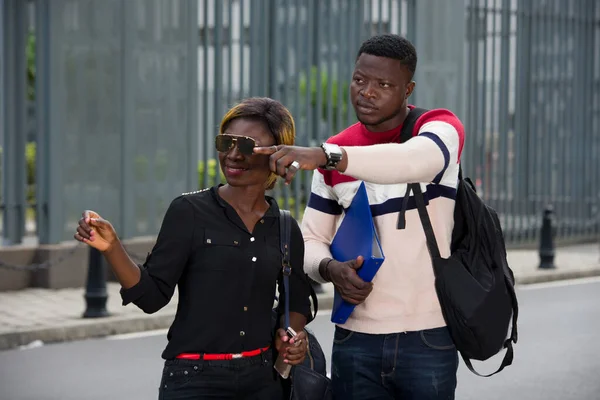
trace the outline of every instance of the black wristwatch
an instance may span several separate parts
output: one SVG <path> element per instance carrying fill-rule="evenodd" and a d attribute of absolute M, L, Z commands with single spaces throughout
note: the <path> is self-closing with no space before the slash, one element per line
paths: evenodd
<path fill-rule="evenodd" d="M 343 154 L 340 147 L 338 145 L 327 143 L 321 143 L 321 147 L 325 153 L 327 160 L 326 164 L 322 168 L 329 170 L 335 170 L 339 162 L 341 161 Z"/>

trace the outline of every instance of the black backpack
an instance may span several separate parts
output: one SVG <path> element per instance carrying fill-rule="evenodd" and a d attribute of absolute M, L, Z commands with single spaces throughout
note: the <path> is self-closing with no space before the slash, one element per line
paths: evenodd
<path fill-rule="evenodd" d="M 469 370 L 477 375 L 488 377 L 499 372 L 513 362 L 513 343 L 517 343 L 517 328 L 518 304 L 514 288 L 514 275 L 507 263 L 505 243 L 499 219 L 495 210 L 486 205 L 476 192 L 475 187 L 469 178 L 462 178 L 462 169 L 459 169 L 459 176 L 454 214 L 454 225 L 451 242 L 451 254 L 449 258 L 441 258 L 436 240 L 426 207 L 426 203 L 419 183 L 409 183 L 398 221 L 398 228 L 402 229 L 405 224 L 405 213 L 411 190 L 413 193 L 426 238 L 434 270 L 436 290 L 444 318 L 456 346 Z M 500 352 L 504 347 L 508 350 L 498 370 L 490 375 L 481 375 L 474 370 L 470 360 L 486 360 Z M 427 109 L 413 109 L 405 119 L 399 141 L 403 142 L 411 138 L 415 122 Z M 507 334 L 512 319 L 512 327 L 510 335 L 507 340 Z"/>

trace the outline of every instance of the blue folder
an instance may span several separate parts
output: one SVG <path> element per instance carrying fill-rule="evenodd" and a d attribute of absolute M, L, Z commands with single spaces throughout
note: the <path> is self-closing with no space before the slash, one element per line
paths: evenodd
<path fill-rule="evenodd" d="M 331 254 L 335 260 L 343 262 L 355 259 L 359 256 L 363 256 L 364 260 L 362 267 L 357 272 L 359 277 L 367 282 L 371 282 L 384 260 L 383 252 L 374 225 L 365 185 L 362 181 L 359 188 L 345 214 L 330 247 Z M 356 306 L 343 300 L 337 290 L 335 290 L 331 321 L 335 323 L 344 324 Z"/>

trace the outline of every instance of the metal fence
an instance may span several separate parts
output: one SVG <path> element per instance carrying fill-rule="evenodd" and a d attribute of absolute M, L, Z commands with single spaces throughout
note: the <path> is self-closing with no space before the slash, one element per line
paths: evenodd
<path fill-rule="evenodd" d="M 218 167 L 213 142 L 221 118 L 227 109 L 240 99 L 249 96 L 268 96 L 282 101 L 291 111 L 297 126 L 297 144 L 314 146 L 356 120 L 349 102 L 349 84 L 358 47 L 363 40 L 376 33 L 391 32 L 411 36 L 411 23 L 415 9 L 413 1 L 305 0 L 200 0 L 199 5 L 200 13 L 199 86 L 201 154 L 200 187 L 206 187 L 222 180 Z M 274 191 L 282 206 L 290 208 L 296 217 L 300 218 L 310 190 L 311 174 L 303 173 L 295 179 L 289 188 L 278 185 Z"/>
<path fill-rule="evenodd" d="M 24 186 L 26 170 L 25 165 L 25 138 L 26 112 L 25 108 L 18 105 L 26 103 L 26 56 L 25 51 L 27 36 L 27 8 L 15 0 L 1 0 L 0 23 L 0 52 L 1 56 L 0 83 L 0 131 L 2 168 L 0 186 L 2 221 L 3 225 L 10 228 L 13 239 L 22 237 L 24 233 L 24 216 L 27 208 L 26 193 Z M 22 49 L 20 56 L 14 49 Z"/>
<path fill-rule="evenodd" d="M 25 142 L 27 121 L 26 110 L 26 38 L 32 31 L 35 36 L 35 122 L 36 130 L 35 185 L 37 235 L 41 244 L 56 243 L 72 239 L 74 228 L 84 208 L 95 209 L 111 220 L 124 238 L 156 235 L 169 201 L 197 184 L 197 31 L 197 0 L 51 0 L 1 0 L 3 33 L 1 51 L 5 91 L 1 92 L 3 157 L 2 162 L 2 202 L 6 206 L 3 215 L 3 239 L 12 244 L 21 242 L 26 219 L 31 220 L 25 214 Z"/>
<path fill-rule="evenodd" d="M 536 243 L 544 206 L 555 206 L 558 240 L 581 241 L 599 237 L 600 221 L 600 3 L 594 0 L 273 0 L 193 0 L 163 1 L 93 0 L 36 0 L 36 28 L 48 41 L 39 45 L 38 73 L 46 74 L 38 88 L 46 97 L 36 100 L 42 153 L 38 150 L 37 212 L 42 232 L 55 232 L 51 242 L 69 236 L 65 226 L 80 206 L 73 198 L 92 199 L 113 210 L 128 236 L 154 234 L 168 199 L 180 188 L 206 187 L 222 181 L 212 143 L 223 113 L 242 97 L 266 95 L 280 100 L 291 110 L 297 122 L 298 144 L 316 144 L 356 120 L 347 93 L 357 49 L 362 41 L 375 33 L 390 32 L 405 35 L 415 43 L 419 54 L 414 102 L 423 107 L 446 107 L 458 113 L 466 127 L 466 139 L 463 166 L 487 202 L 499 211 L 509 245 Z M 94 155 L 56 162 L 65 155 L 60 146 L 76 154 L 91 143 L 109 154 L 109 176 L 93 176 L 110 189 L 98 198 L 97 189 L 82 177 L 80 167 L 99 160 Z M 310 173 L 302 173 L 290 187 L 277 186 L 273 194 L 300 219 L 310 190 Z M 23 156 L 4 150 L 1 204 L 19 207 L 25 197 L 8 191 L 23 178 L 6 172 L 24 164 Z M 0 112 L 5 144 L 15 146 L 5 135 L 24 125 L 25 114 L 10 108 L 20 102 L 6 103 Z M 23 59 L 7 58 L 2 99 L 15 99 L 21 89 L 9 80 L 23 64 Z M 4 14 L 4 56 L 26 39 L 7 37 L 24 14 Z M 181 132 L 197 132 L 194 139 L 169 139 L 158 131 Z M 69 68 L 85 72 L 88 59 L 99 77 L 89 82 L 90 74 L 68 74 Z M 51 142 L 44 129 L 65 130 L 60 142 Z M 6 220 L 14 236 L 18 220 L 5 213 Z M 49 204 L 63 210 L 49 223 Z M 0 0 L 3 7 L 22 3 L 18 0 Z M 198 165 L 188 156 L 199 153 Z M 122 84 L 115 86 L 109 74 Z M 170 166 L 163 174 L 166 160 Z"/>
<path fill-rule="evenodd" d="M 594 0 L 469 0 L 467 4 L 467 81 L 466 90 L 467 112 L 464 120 L 467 132 L 463 162 L 466 170 L 476 181 L 479 191 L 487 202 L 501 213 L 501 219 L 509 243 L 529 243 L 537 241 L 542 210 L 550 204 L 556 213 L 557 237 L 562 240 L 587 240 L 598 236 L 600 224 L 600 3 Z"/>
<path fill-rule="evenodd" d="M 572 1 L 566 0 L 469 0 L 465 2 L 464 75 L 463 97 L 465 108 L 462 116 L 467 132 L 463 164 L 466 174 L 474 179 L 483 198 L 498 210 L 510 244 L 529 244 L 537 241 L 543 209 L 550 204 L 555 208 L 558 240 L 585 240 L 597 237 L 600 230 L 600 135 L 599 130 L 600 6 L 593 0 Z M 221 116 L 237 99 L 252 95 L 266 95 L 279 99 L 290 108 L 297 121 L 299 145 L 315 144 L 355 121 L 347 91 L 355 55 L 360 42 L 372 34 L 383 32 L 401 33 L 415 41 L 420 54 L 428 52 L 418 44 L 433 46 L 437 37 L 415 36 L 417 16 L 417 4 L 411 1 L 351 0 L 327 1 L 251 0 L 225 1 L 205 0 L 200 2 L 200 87 L 202 154 L 200 186 L 208 186 L 220 180 L 215 155 L 211 144 Z M 305 174 L 290 188 L 278 186 L 275 191 L 282 204 L 301 216 L 310 186 L 310 174 Z M 444 65 L 416 75 L 422 79 L 444 79 Z M 416 101 L 426 98 L 417 80 Z M 460 42 L 457 47 L 439 50 L 450 52 L 464 49 Z"/>

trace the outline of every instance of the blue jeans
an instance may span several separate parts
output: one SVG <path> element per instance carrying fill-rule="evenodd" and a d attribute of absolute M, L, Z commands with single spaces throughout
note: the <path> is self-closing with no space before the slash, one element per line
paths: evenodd
<path fill-rule="evenodd" d="M 332 382 L 334 399 L 346 400 L 391 399 L 414 400 L 453 400 L 457 381 L 458 353 L 446 327 L 413 332 L 389 334 L 365 334 L 336 327 L 335 331 L 332 358 Z"/>
<path fill-rule="evenodd" d="M 172 400 L 233 399 L 282 400 L 282 386 L 277 374 L 273 367 L 272 351 L 268 351 L 256 357 L 217 361 L 201 361 L 177 359 L 165 361 L 162 378 L 159 390 L 159 400 Z"/>

